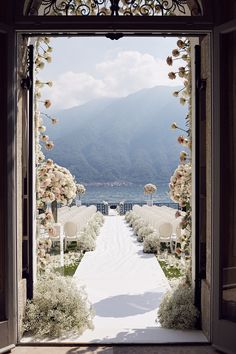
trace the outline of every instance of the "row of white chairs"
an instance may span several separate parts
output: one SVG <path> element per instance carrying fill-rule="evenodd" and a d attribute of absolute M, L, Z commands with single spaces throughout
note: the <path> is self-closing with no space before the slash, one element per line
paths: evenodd
<path fill-rule="evenodd" d="M 181 241 L 181 229 L 179 223 L 180 223 L 179 219 L 176 219 L 174 215 L 176 211 L 166 209 L 166 208 L 155 206 L 152 207 L 148 206 L 142 206 L 134 205 L 133 210 L 138 216 L 140 216 L 145 223 L 153 227 L 159 236 L 159 241 L 170 245 L 171 252 L 176 250 L 177 243 Z"/>
<path fill-rule="evenodd" d="M 88 207 L 84 206 L 77 207 L 77 206 L 71 208 L 71 209 L 59 214 L 58 218 L 58 222 L 53 225 L 56 231 L 55 235 L 50 237 L 53 243 L 58 242 L 63 238 L 65 245 L 65 249 L 67 249 L 68 243 L 78 240 L 79 234 L 87 224 L 91 218 L 96 212 L 96 206 L 92 205 Z"/>
<path fill-rule="evenodd" d="M 82 206 L 78 207 L 77 206 L 73 206 L 71 207 L 63 207 L 58 210 L 58 221 L 60 222 L 64 222 L 70 218 L 74 217 L 76 215 L 82 211 L 86 209 L 86 206 Z"/>

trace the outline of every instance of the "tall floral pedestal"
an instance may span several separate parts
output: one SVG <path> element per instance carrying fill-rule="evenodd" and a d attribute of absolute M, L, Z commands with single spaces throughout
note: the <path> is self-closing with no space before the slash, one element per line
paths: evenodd
<path fill-rule="evenodd" d="M 148 200 L 147 203 L 148 206 L 153 206 L 153 200 Z"/>
<path fill-rule="evenodd" d="M 78 200 L 77 198 L 76 202 L 76 206 L 78 206 L 78 207 L 82 205 L 82 203 L 80 199 Z"/>
<path fill-rule="evenodd" d="M 58 216 L 58 212 L 57 201 L 53 201 L 51 204 L 51 209 L 53 216 L 55 224 L 56 222 L 57 224 Z"/>

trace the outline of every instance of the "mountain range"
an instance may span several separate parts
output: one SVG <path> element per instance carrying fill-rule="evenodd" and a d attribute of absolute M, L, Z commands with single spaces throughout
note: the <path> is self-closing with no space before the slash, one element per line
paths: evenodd
<path fill-rule="evenodd" d="M 81 106 L 57 112 L 56 115 L 59 120 L 58 126 L 47 126 L 47 132 L 55 145 L 54 149 L 45 154 L 57 163 L 69 169 L 79 182 L 84 183 L 106 182 L 157 183 L 161 181 L 169 181 L 170 176 L 178 164 L 178 157 L 181 147 L 176 140 L 180 133 L 171 129 L 171 124 L 174 120 L 178 125 L 183 127 L 185 123 L 186 107 L 181 106 L 178 99 L 171 94 L 178 88 L 164 86 L 157 86 L 149 89 L 145 89 L 121 98 L 103 98 L 91 101 Z"/>

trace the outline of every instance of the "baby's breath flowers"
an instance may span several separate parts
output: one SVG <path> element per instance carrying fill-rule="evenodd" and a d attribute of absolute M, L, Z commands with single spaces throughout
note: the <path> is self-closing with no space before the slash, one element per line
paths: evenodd
<path fill-rule="evenodd" d="M 76 333 L 80 335 L 87 329 L 93 329 L 92 321 L 94 314 L 88 301 L 87 296 L 83 288 L 79 288 L 72 277 L 66 277 L 62 276 L 57 273 L 47 272 L 38 279 L 38 280 L 35 286 L 34 298 L 27 301 L 23 325 L 24 331 L 30 333 L 31 336 L 35 336 L 40 339 L 45 338 L 55 338 L 67 336 L 71 333 Z"/>
<path fill-rule="evenodd" d="M 179 329 L 191 329 L 195 328 L 199 314 L 198 310 L 194 305 L 194 296 L 193 290 L 188 284 L 180 283 L 177 287 L 166 293 L 160 305 L 158 312 L 158 318 L 161 325 L 166 328 Z"/>

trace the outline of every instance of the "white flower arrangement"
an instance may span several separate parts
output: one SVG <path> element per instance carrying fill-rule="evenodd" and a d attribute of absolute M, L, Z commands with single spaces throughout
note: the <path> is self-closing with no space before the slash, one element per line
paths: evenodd
<path fill-rule="evenodd" d="M 139 242 L 143 242 L 144 238 L 150 234 L 152 234 L 155 230 L 153 227 L 144 222 L 144 220 L 133 211 L 131 211 L 126 213 L 125 218 L 126 222 L 133 228 L 134 234 L 138 235 L 137 236 L 137 241 Z"/>
<path fill-rule="evenodd" d="M 154 232 L 149 234 L 144 238 L 143 247 L 143 252 L 146 253 L 158 253 L 160 248 L 159 234 L 158 236 L 157 232 Z"/>
<path fill-rule="evenodd" d="M 157 189 L 157 187 L 153 184 L 149 183 L 145 185 L 144 188 L 144 194 L 147 195 L 151 195 L 155 193 Z"/>
<path fill-rule="evenodd" d="M 98 211 L 94 216 L 94 220 L 98 223 L 99 226 L 102 226 L 104 222 L 104 217 L 102 213 Z"/>
<path fill-rule="evenodd" d="M 186 133 L 187 137 L 182 135 L 177 138 L 178 142 L 190 151 L 181 151 L 179 156 L 180 160 L 180 164 L 175 171 L 171 178 L 169 186 L 170 192 L 169 194 L 171 199 L 179 204 L 180 206 L 185 208 L 186 212 L 180 223 L 181 228 L 186 230 L 182 238 L 181 247 L 176 249 L 177 254 L 185 254 L 185 257 L 191 259 L 191 209 L 191 188 L 192 184 L 191 177 L 192 171 L 191 159 L 192 139 L 192 111 L 191 82 L 191 44 L 189 38 L 185 38 L 177 40 L 177 49 L 172 50 L 172 54 L 174 58 L 170 57 L 167 58 L 167 64 L 172 65 L 174 60 L 181 60 L 183 65 L 179 67 L 178 71 L 174 72 L 174 77 L 170 77 L 174 79 L 177 73 L 183 80 L 183 88 L 173 93 L 174 97 L 179 97 L 181 105 L 188 104 L 188 113 L 186 117 L 186 123 L 187 129 L 184 129 L 178 126 L 174 121 L 171 126 L 172 129 L 178 129 Z"/>
<path fill-rule="evenodd" d="M 33 300 L 28 300 L 26 306 L 23 324 L 24 331 L 39 338 L 57 338 L 67 334 L 70 334 L 74 333 L 78 335 L 82 334 L 87 328 L 93 329 L 92 320 L 93 316 L 93 312 L 89 304 L 84 290 L 79 289 L 75 281 L 70 277 L 63 277 L 58 274 L 54 274 L 50 273 L 40 278 L 36 284 L 34 291 L 34 296 Z"/>
<path fill-rule="evenodd" d="M 130 212 L 126 212 L 125 216 L 125 220 L 128 224 L 129 223 L 132 217 L 133 213 L 132 211 L 128 211 Z"/>
<path fill-rule="evenodd" d="M 34 104 L 35 136 L 35 146 L 36 164 L 41 163 L 45 159 L 44 155 L 41 150 L 40 141 L 44 143 L 44 147 L 48 150 L 51 150 L 54 146 L 54 144 L 45 133 L 46 127 L 44 123 L 43 118 L 44 117 L 50 120 L 53 125 L 54 125 L 58 122 L 57 118 L 53 117 L 42 111 L 42 109 L 49 109 L 52 104 L 49 99 L 45 99 L 41 100 L 42 95 L 41 91 L 45 86 L 50 87 L 54 86 L 52 81 L 41 81 L 38 77 L 39 71 L 45 67 L 45 63 L 51 63 L 51 57 L 52 47 L 49 46 L 50 40 L 48 37 L 40 37 L 36 40 L 35 47 L 35 73 L 36 78 L 34 88 L 35 86 L 34 95 Z"/>
<path fill-rule="evenodd" d="M 76 193 L 80 196 L 84 194 L 85 194 L 86 190 L 86 189 L 83 184 L 77 184 L 76 186 L 77 188 Z"/>
<path fill-rule="evenodd" d="M 132 226 L 133 228 L 134 234 L 137 235 L 138 230 L 142 227 L 144 226 L 144 221 L 140 218 L 136 220 L 135 221 Z"/>
<path fill-rule="evenodd" d="M 193 292 L 192 288 L 185 284 L 180 283 L 178 287 L 166 293 L 160 305 L 158 312 L 158 318 L 161 325 L 166 328 L 183 329 L 192 329 L 195 327 L 197 319 L 199 315 L 198 311 L 194 305 L 194 301 Z"/>
<path fill-rule="evenodd" d="M 128 216 L 129 220 L 128 223 L 131 228 L 136 220 L 140 220 L 140 218 L 137 214 L 132 211 L 130 214 L 129 218 Z"/>
<path fill-rule="evenodd" d="M 138 230 L 137 235 L 137 241 L 139 242 L 143 242 L 146 237 L 151 234 L 155 231 L 153 227 L 147 224 L 143 224 L 145 225 L 143 226 Z"/>
<path fill-rule="evenodd" d="M 172 200 L 177 203 L 182 207 L 184 207 L 191 202 L 191 190 L 192 182 L 191 184 L 192 173 L 192 169 L 190 164 L 180 164 L 174 172 L 174 173 L 170 180 L 169 187 L 170 190 L 169 195 Z"/>
<path fill-rule="evenodd" d="M 69 205 L 73 200 L 76 196 L 76 185 L 74 177 L 71 174 L 69 170 L 56 164 L 51 161 L 53 160 L 48 160 L 38 166 L 37 181 L 37 194 L 39 203 L 45 205 L 52 202 L 56 200 L 59 204 L 60 203 L 64 205 Z"/>
<path fill-rule="evenodd" d="M 100 212 L 96 212 L 88 222 L 86 226 L 81 233 L 78 239 L 77 243 L 77 247 L 79 251 L 83 252 L 94 251 L 96 247 L 96 237 L 98 236 L 100 227 L 101 227 L 104 221 L 104 217 L 103 216 Z"/>
<path fill-rule="evenodd" d="M 79 251 L 85 252 L 94 251 L 96 247 L 96 242 L 91 233 L 89 233 L 85 231 L 82 231 L 77 241 L 77 247 Z"/>

